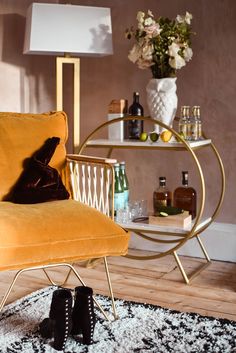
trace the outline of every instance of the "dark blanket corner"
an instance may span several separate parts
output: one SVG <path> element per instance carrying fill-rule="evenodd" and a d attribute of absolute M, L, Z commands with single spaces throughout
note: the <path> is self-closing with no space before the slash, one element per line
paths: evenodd
<path fill-rule="evenodd" d="M 56 148 L 61 139 L 57 137 L 53 137 L 46 140 L 44 144 L 28 161 L 21 175 L 9 194 L 3 200 L 23 204 L 30 204 L 58 200 L 68 199 L 70 195 L 66 189 L 57 170 L 48 165 L 54 153 Z"/>

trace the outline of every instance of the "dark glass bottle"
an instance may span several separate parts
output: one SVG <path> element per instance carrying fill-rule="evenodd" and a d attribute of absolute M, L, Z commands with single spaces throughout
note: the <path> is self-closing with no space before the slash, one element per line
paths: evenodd
<path fill-rule="evenodd" d="M 188 186 L 188 171 L 183 171 L 182 174 L 182 186 L 176 188 L 173 198 L 174 206 L 182 209 L 189 212 L 192 216 L 193 220 L 196 216 L 197 202 L 197 194 L 194 188 Z"/>
<path fill-rule="evenodd" d="M 143 121 L 134 119 L 135 120 L 130 120 L 125 122 L 125 138 L 128 139 L 139 139 L 140 135 L 143 131 Z M 128 110 L 128 114 L 131 116 L 143 116 L 144 114 L 143 108 L 141 104 L 139 102 L 139 93 L 134 91 L 133 96 L 133 102 L 131 106 L 130 106 Z"/>
<path fill-rule="evenodd" d="M 154 213 L 158 213 L 160 211 L 160 207 L 165 206 L 171 206 L 171 193 L 166 186 L 166 178 L 164 177 L 160 177 L 159 180 L 159 187 L 154 191 L 153 196 L 153 205 Z"/>

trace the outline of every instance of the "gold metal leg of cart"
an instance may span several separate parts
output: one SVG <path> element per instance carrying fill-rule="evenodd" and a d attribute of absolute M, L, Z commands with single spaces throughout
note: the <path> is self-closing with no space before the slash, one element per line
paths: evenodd
<path fill-rule="evenodd" d="M 174 257 L 181 273 L 186 284 L 189 284 L 191 280 L 195 278 L 199 274 L 207 267 L 210 265 L 211 261 L 211 260 L 200 238 L 197 234 L 195 238 L 197 239 L 201 249 L 207 262 L 202 264 L 200 267 L 189 276 L 186 273 L 178 255 L 176 251 L 173 252 Z"/>

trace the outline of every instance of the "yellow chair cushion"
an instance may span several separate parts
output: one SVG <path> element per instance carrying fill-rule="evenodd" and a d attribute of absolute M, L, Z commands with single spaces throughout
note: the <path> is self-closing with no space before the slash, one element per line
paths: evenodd
<path fill-rule="evenodd" d="M 5 270 L 18 269 L 33 266 L 63 262 L 72 262 L 78 260 L 108 256 L 116 256 L 126 254 L 128 248 L 129 234 L 116 224 L 109 218 L 100 212 L 79 202 L 71 200 L 56 201 L 29 205 L 21 205 L 8 202 L 0 202 L 0 270 Z"/>
<path fill-rule="evenodd" d="M 38 150 L 49 137 L 60 137 L 60 143 L 57 148 L 49 165 L 57 169 L 62 176 L 64 183 L 66 182 L 62 172 L 65 166 L 65 159 L 66 153 L 65 144 L 68 136 L 67 129 L 67 118 L 65 112 L 52 112 L 41 114 L 6 113 L 0 113 L 0 154 L 1 158 L 0 171 L 0 200 L 3 200 L 4 196 L 8 193 L 19 177 L 23 169 L 23 161 L 27 158 L 31 157 L 34 152 Z"/>

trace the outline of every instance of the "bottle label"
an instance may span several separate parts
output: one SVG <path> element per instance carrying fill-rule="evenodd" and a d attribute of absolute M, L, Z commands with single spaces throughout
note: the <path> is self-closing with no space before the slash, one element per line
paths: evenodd
<path fill-rule="evenodd" d="M 143 131 L 143 125 L 142 121 L 138 120 L 131 120 L 129 121 L 128 130 L 129 138 L 132 139 L 139 139 L 140 135 Z"/>
<path fill-rule="evenodd" d="M 129 190 L 124 190 L 124 205 L 125 207 L 128 206 L 129 196 Z"/>
<path fill-rule="evenodd" d="M 167 206 L 167 200 L 158 200 L 156 204 L 158 204 L 156 205 L 160 207 L 163 206 Z"/>
<path fill-rule="evenodd" d="M 179 127 L 179 133 L 182 133 L 183 134 L 185 139 L 187 138 L 187 124 L 180 124 Z"/>
<path fill-rule="evenodd" d="M 198 138 L 198 128 L 197 124 L 193 123 L 195 124 L 191 124 L 191 140 L 197 140 Z"/>
<path fill-rule="evenodd" d="M 120 192 L 122 193 L 115 193 L 114 196 L 114 209 L 116 212 L 119 208 L 120 209 L 124 208 L 125 205 L 124 200 L 124 192 Z"/>
<path fill-rule="evenodd" d="M 202 137 L 202 128 L 201 124 L 198 124 L 198 138 L 201 139 Z"/>

